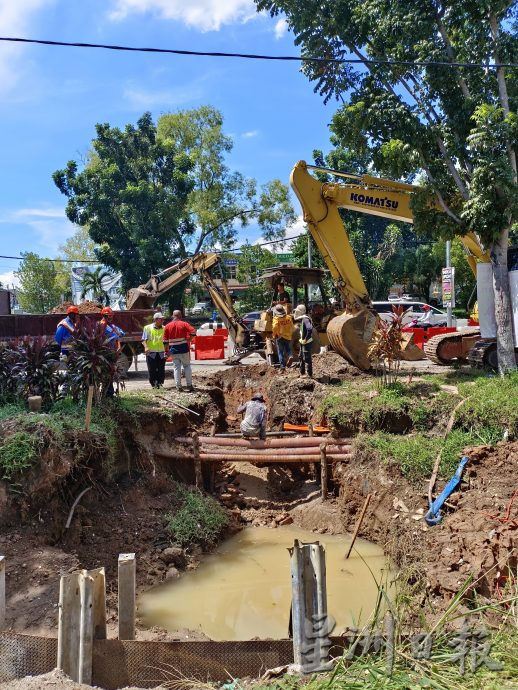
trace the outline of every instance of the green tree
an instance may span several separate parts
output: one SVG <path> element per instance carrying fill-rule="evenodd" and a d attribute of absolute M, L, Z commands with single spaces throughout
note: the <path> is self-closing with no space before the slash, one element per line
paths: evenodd
<path fill-rule="evenodd" d="M 72 236 L 65 241 L 65 243 L 59 246 L 59 252 L 60 256 L 68 261 L 91 261 L 96 260 L 95 249 L 96 245 L 90 237 L 87 227 L 78 226 Z"/>
<path fill-rule="evenodd" d="M 90 292 L 92 293 L 94 301 L 104 304 L 109 305 L 109 295 L 102 284 L 107 281 L 105 280 L 112 278 L 112 274 L 101 266 L 94 268 L 93 271 L 85 273 L 81 281 L 81 298 L 85 299 L 86 295 Z"/>
<path fill-rule="evenodd" d="M 242 313 L 264 309 L 270 305 L 271 301 L 271 290 L 260 278 L 261 273 L 266 269 L 279 263 L 276 255 L 272 252 L 262 247 L 246 243 L 241 248 L 241 252 L 237 269 L 237 276 L 241 283 L 248 283 L 248 288 L 239 295 L 239 311 Z"/>
<path fill-rule="evenodd" d="M 518 219 L 518 196 L 516 150 L 518 143 L 518 81 L 515 70 L 507 70 L 502 64 L 515 61 L 518 49 L 516 3 L 511 0 L 422 0 L 351 0 L 336 2 L 329 0 L 256 0 L 257 8 L 275 15 L 283 11 L 304 57 L 324 57 L 329 62 L 303 62 L 303 70 L 326 101 L 336 96 L 343 104 L 334 117 L 331 128 L 341 145 L 372 156 L 376 169 L 392 177 L 409 179 L 421 175 L 424 190 L 413 199 L 416 231 L 446 238 L 475 230 L 490 254 L 493 271 L 499 366 L 501 373 L 515 368 L 507 264 L 508 231 Z M 336 61 L 349 55 L 362 62 L 358 67 Z M 405 61 L 405 64 L 373 63 L 368 59 Z M 457 64 L 470 62 L 480 66 L 467 68 Z M 432 61 L 440 64 L 415 64 Z"/>
<path fill-rule="evenodd" d="M 30 252 L 22 253 L 23 260 L 15 273 L 20 285 L 17 295 L 22 310 L 29 313 L 38 313 L 43 314 L 47 313 L 61 301 L 61 290 L 57 283 L 58 273 L 55 262 L 41 258 L 37 254 Z"/>
<path fill-rule="evenodd" d="M 197 253 L 204 246 L 212 246 L 216 244 L 224 249 L 228 249 L 235 243 L 238 226 L 244 227 L 253 222 L 257 224 L 267 240 L 283 236 L 286 227 L 293 223 L 295 218 L 287 187 L 279 180 L 273 180 L 259 187 L 254 179 L 244 177 L 240 172 L 230 170 L 225 161 L 233 148 L 233 140 L 223 132 L 223 118 L 221 112 L 209 105 L 163 115 L 158 120 L 157 129 L 159 140 L 185 153 L 192 162 L 193 188 L 189 193 L 188 206 L 199 232 L 193 254 Z"/>
<path fill-rule="evenodd" d="M 121 273 L 124 290 L 136 286 L 146 281 L 149 277 L 187 255 L 187 245 L 195 229 L 187 209 L 188 196 L 193 187 L 193 181 L 190 175 L 191 163 L 188 156 L 171 142 L 157 137 L 156 126 L 147 112 L 138 121 L 136 127 L 128 124 L 123 132 L 106 124 L 96 124 L 96 137 L 92 143 L 92 153 L 86 166 L 80 173 L 76 161 L 70 161 L 65 169 L 56 171 L 53 175 L 54 183 L 68 199 L 66 211 L 68 219 L 82 227 L 87 227 L 90 237 L 98 246 L 94 251 L 100 262 Z"/>

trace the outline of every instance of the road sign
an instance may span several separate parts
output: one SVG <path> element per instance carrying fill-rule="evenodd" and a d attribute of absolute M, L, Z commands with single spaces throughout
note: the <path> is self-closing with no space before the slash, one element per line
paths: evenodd
<path fill-rule="evenodd" d="M 443 306 L 455 308 L 455 268 L 453 267 L 442 268 L 442 300 Z"/>

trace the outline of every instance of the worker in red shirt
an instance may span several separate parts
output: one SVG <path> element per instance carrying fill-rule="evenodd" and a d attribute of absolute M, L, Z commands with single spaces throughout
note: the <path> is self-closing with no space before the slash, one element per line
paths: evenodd
<path fill-rule="evenodd" d="M 196 334 L 196 329 L 187 322 L 182 319 L 182 314 L 180 310 L 174 310 L 172 321 L 165 326 L 164 335 L 164 341 L 172 357 L 174 369 L 174 375 L 176 387 L 178 391 L 182 391 L 181 380 L 182 365 L 183 367 L 188 391 L 193 391 L 192 380 L 192 370 L 190 362 L 190 338 Z"/>

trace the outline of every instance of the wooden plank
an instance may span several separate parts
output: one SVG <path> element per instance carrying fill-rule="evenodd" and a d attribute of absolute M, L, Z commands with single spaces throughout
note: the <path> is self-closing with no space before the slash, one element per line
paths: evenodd
<path fill-rule="evenodd" d="M 93 580 L 93 630 L 94 640 L 107 639 L 106 608 L 106 587 L 105 568 L 103 567 L 87 572 Z"/>
<path fill-rule="evenodd" d="M 320 449 L 320 457 L 321 479 L 321 493 L 322 501 L 327 500 L 328 492 L 328 472 L 327 459 L 326 448 L 325 444 L 321 444 Z"/>
<path fill-rule="evenodd" d="M 92 409 L 94 390 L 94 386 L 89 386 L 88 390 L 87 399 L 86 411 L 85 418 L 85 430 L 88 431 L 90 430 L 91 421 Z"/>
<path fill-rule="evenodd" d="M 79 648 L 81 607 L 80 602 L 80 572 L 75 572 L 67 575 L 61 576 L 60 585 L 58 619 L 58 640 L 57 667 L 77 682 L 79 678 Z"/>
<path fill-rule="evenodd" d="M 80 590 L 80 613 L 79 646 L 78 673 L 77 682 L 90 685 L 92 680 L 93 643 L 94 629 L 93 601 L 94 599 L 94 579 L 88 575 L 87 571 L 83 571 L 79 580 Z"/>
<path fill-rule="evenodd" d="M 118 560 L 118 636 L 119 640 L 135 640 L 136 592 L 136 561 L 134 552 L 133 553 L 120 554 Z"/>

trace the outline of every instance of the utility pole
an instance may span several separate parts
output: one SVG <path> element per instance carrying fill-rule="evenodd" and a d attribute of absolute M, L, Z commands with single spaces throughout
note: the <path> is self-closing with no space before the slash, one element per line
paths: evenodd
<path fill-rule="evenodd" d="M 446 268 L 451 268 L 451 241 L 447 239 L 446 244 Z M 447 327 L 452 327 L 452 311 L 451 300 L 447 307 Z"/>

